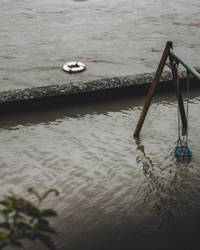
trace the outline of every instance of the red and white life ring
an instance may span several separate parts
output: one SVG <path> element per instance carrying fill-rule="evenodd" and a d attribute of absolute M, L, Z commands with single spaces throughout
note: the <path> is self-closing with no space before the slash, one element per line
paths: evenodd
<path fill-rule="evenodd" d="M 66 63 L 63 67 L 63 70 L 70 73 L 75 73 L 84 71 L 86 69 L 86 65 L 80 62 L 76 61 L 74 61 Z"/>

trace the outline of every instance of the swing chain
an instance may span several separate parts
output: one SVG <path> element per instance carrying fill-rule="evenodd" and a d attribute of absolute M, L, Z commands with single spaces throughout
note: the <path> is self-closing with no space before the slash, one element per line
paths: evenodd
<path fill-rule="evenodd" d="M 192 156 L 192 152 L 190 148 L 188 146 L 188 126 L 187 127 L 186 134 L 181 136 L 180 116 L 179 104 L 178 106 L 178 139 L 176 143 L 176 146 L 174 151 L 176 156 L 180 159 L 188 159 Z M 186 98 L 186 113 L 187 125 L 188 125 L 189 111 L 189 95 L 190 91 L 189 87 L 190 81 L 190 74 L 188 70 L 187 69 L 186 93 L 187 97 Z M 180 90 L 179 71 L 178 64 L 174 66 L 176 67 L 177 65 L 176 71 L 177 69 L 177 76 L 176 81 L 177 93 L 178 95 Z"/>
<path fill-rule="evenodd" d="M 177 96 L 179 96 L 180 81 L 179 80 L 179 62 L 175 61 L 174 62 L 174 68 L 176 69 L 177 73 L 176 86 Z M 181 135 L 181 131 L 180 118 L 180 114 L 179 105 L 177 106 L 178 116 L 178 139 L 177 143 L 180 144 L 182 144 Z"/>
<path fill-rule="evenodd" d="M 189 124 L 189 101 L 190 95 L 189 97 L 190 91 L 189 87 L 190 81 L 190 73 L 187 69 L 187 91 L 186 89 L 187 93 L 186 106 L 186 107 L 187 124 Z M 188 125 L 187 128 L 186 141 L 186 145 L 188 148 Z"/>

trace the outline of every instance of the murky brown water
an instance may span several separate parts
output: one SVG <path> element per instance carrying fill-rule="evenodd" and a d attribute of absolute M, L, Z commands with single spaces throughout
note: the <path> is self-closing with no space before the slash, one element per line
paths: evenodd
<path fill-rule="evenodd" d="M 155 70 L 167 40 L 172 40 L 178 53 L 192 66 L 200 66 L 200 48 L 199 43 L 200 23 L 199 19 L 200 11 L 200 5 L 199 0 L 177 0 L 173 1 L 159 0 L 90 0 L 86 1 L 70 0 L 0 0 L 0 90 L 7 90 L 11 88 L 22 88 L 61 83 L 69 81 L 86 80 L 105 77 L 150 72 Z M 64 63 L 72 60 L 80 60 L 87 64 L 87 72 L 70 76 L 61 70 Z"/>
<path fill-rule="evenodd" d="M 172 148 L 177 137 L 177 108 L 174 97 L 168 96 L 157 97 L 151 108 L 142 132 L 142 137 L 139 146 L 132 138 L 133 131 L 141 109 L 142 99 L 132 99 L 97 104 L 92 106 L 77 106 L 36 114 L 12 117 L 0 120 L 0 167 L 1 171 L 0 188 L 0 197 L 10 190 L 22 194 L 26 194 L 26 189 L 31 186 L 41 191 L 51 188 L 57 188 L 60 192 L 60 198 L 49 197 L 47 203 L 59 211 L 59 218 L 54 222 L 59 232 L 56 242 L 59 250 L 72 249 L 81 250 L 116 249 L 196 249 L 194 244 L 198 241 L 199 228 L 200 186 L 200 160 L 199 147 L 200 143 L 199 126 L 200 92 L 194 92 L 190 102 L 190 145 L 193 151 L 193 160 L 188 164 L 182 164 L 176 162 L 172 153 Z"/>

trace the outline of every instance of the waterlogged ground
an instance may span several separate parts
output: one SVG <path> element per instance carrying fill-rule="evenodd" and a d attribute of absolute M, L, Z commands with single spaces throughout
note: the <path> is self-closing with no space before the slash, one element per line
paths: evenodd
<path fill-rule="evenodd" d="M 0 198 L 10 190 L 22 195 L 27 195 L 27 187 L 33 187 L 40 192 L 50 188 L 59 189 L 60 197 L 49 196 L 46 204 L 56 209 L 60 215 L 54 224 L 58 231 L 56 242 L 58 250 L 111 250 L 154 249 L 158 250 L 181 249 L 193 250 L 198 249 L 200 209 L 200 145 L 199 124 L 200 92 L 191 94 L 190 107 L 189 129 L 190 137 L 189 143 L 193 151 L 193 157 L 191 162 L 187 164 L 181 164 L 176 161 L 172 152 L 173 145 L 177 138 L 177 107 L 174 97 L 168 96 L 157 97 L 151 107 L 143 128 L 140 142 L 134 141 L 132 136 L 134 128 L 141 110 L 142 100 L 125 99 L 120 102 L 101 103 L 91 106 L 65 108 L 36 114 L 2 118 L 0 122 Z M 32 248 L 29 244 L 28 249 L 45 249 L 36 244 Z"/>
<path fill-rule="evenodd" d="M 200 28 L 200 0 L 177 0 L 173 1 L 159 0 L 90 0 L 86 1 L 76 0 L 0 0 L 0 91 L 12 88 L 22 88 L 68 82 L 82 80 L 91 80 L 97 78 L 155 71 L 163 49 L 167 40 L 172 40 L 179 55 L 193 66 L 199 66 L 200 62 L 199 56 L 200 52 L 199 40 Z M 79 60 L 87 64 L 87 72 L 75 75 L 69 75 L 61 70 L 64 63 L 72 60 Z"/>

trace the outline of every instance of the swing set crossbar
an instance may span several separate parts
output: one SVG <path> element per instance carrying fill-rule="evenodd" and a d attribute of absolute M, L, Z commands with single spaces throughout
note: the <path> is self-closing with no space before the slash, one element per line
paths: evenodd
<path fill-rule="evenodd" d="M 172 49 L 170 49 L 170 53 L 169 51 L 171 57 L 173 58 L 185 68 L 185 69 L 199 80 L 200 80 L 200 74 L 192 67 L 186 64 L 181 58 L 176 55 Z"/>
<path fill-rule="evenodd" d="M 187 70 L 187 75 L 191 74 L 197 78 L 199 81 L 200 79 L 200 74 L 193 68 L 189 66 L 173 52 L 173 43 L 169 40 L 166 44 L 164 51 L 159 64 L 155 75 L 153 80 L 150 85 L 148 92 L 146 96 L 142 111 L 139 118 L 136 128 L 134 132 L 134 136 L 135 138 L 139 137 L 140 133 L 149 108 L 152 100 L 155 93 L 156 87 L 159 81 L 165 66 L 166 65 L 170 65 L 169 66 L 172 72 L 173 80 L 175 82 L 179 81 L 178 76 L 178 71 L 177 67 L 179 63 Z M 179 107 L 180 114 L 183 127 L 183 136 L 185 132 L 186 134 L 187 128 L 187 121 L 184 106 L 182 94 L 180 88 L 180 91 L 178 91 L 177 96 Z M 170 63 L 168 64 L 166 62 L 169 57 L 169 59 Z"/>

